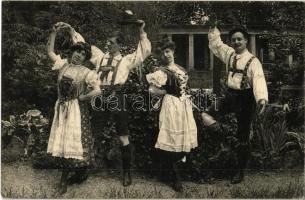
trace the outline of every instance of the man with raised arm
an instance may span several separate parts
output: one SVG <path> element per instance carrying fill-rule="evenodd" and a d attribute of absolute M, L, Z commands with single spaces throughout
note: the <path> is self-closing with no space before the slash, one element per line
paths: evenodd
<path fill-rule="evenodd" d="M 109 52 L 105 53 L 95 46 L 91 46 L 92 58 L 91 56 L 90 62 L 95 65 L 96 71 L 98 72 L 101 82 L 101 88 L 110 91 L 111 97 L 115 96 L 119 101 L 119 108 L 113 110 L 93 112 L 92 120 L 93 127 L 96 126 L 95 131 L 102 131 L 98 124 L 103 124 L 105 120 L 109 120 L 110 116 L 113 119 L 116 125 L 116 131 L 122 144 L 121 148 L 123 173 L 123 186 L 129 186 L 132 182 L 130 169 L 131 167 L 131 159 L 134 149 L 132 145 L 129 141 L 128 118 L 128 113 L 121 107 L 124 100 L 124 97 L 122 92 L 122 88 L 126 81 L 131 70 L 142 64 L 146 57 L 150 56 L 151 50 L 151 44 L 147 37 L 145 30 L 144 32 L 145 22 L 142 20 L 136 20 L 139 25 L 140 39 L 136 51 L 133 53 L 123 57 L 120 52 L 122 46 L 123 38 L 122 34 L 118 31 L 111 33 L 107 39 L 107 45 Z M 84 41 L 84 38 L 70 26 L 70 33 L 74 42 Z"/>
<path fill-rule="evenodd" d="M 220 36 L 220 32 L 216 26 L 210 30 L 208 35 L 209 43 L 209 47 L 215 56 L 217 57 L 226 64 L 227 74 L 227 83 L 228 89 L 224 99 L 220 101 L 219 108 L 219 112 L 226 112 L 235 113 L 237 120 L 237 136 L 240 145 L 237 147 L 238 167 L 231 179 L 232 184 L 240 183 L 244 177 L 244 173 L 249 155 L 249 139 L 251 124 L 251 122 L 257 106 L 259 114 L 263 114 L 268 98 L 267 87 L 261 62 L 251 53 L 247 50 L 248 36 L 247 30 L 241 27 L 233 29 L 229 33 L 229 37 L 231 42 L 231 46 L 224 44 Z"/>

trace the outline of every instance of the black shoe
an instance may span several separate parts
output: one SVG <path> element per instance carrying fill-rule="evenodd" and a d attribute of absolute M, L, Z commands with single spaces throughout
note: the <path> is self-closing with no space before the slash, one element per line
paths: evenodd
<path fill-rule="evenodd" d="M 57 189 L 56 197 L 59 196 L 60 196 L 66 193 L 67 191 L 67 185 L 65 184 L 66 185 L 62 185 L 59 187 Z"/>
<path fill-rule="evenodd" d="M 244 175 L 243 170 L 238 170 L 238 171 L 231 179 L 231 184 L 237 184 L 243 181 L 244 177 Z"/>
<path fill-rule="evenodd" d="M 175 181 L 173 184 L 173 189 L 177 192 L 182 192 L 183 191 L 183 187 L 180 181 Z"/>
<path fill-rule="evenodd" d="M 128 186 L 132 184 L 131 174 L 130 171 L 128 172 L 123 172 L 123 185 L 124 187 Z"/>
<path fill-rule="evenodd" d="M 61 177 L 60 183 L 59 184 L 56 189 L 56 193 L 55 196 L 58 197 L 62 195 L 67 192 L 67 177 L 69 173 L 68 171 L 64 170 L 63 171 Z"/>
<path fill-rule="evenodd" d="M 86 179 L 87 181 L 88 175 L 86 172 L 76 172 L 74 175 L 69 178 L 68 177 L 67 183 L 68 185 L 79 184 L 85 181 Z"/>

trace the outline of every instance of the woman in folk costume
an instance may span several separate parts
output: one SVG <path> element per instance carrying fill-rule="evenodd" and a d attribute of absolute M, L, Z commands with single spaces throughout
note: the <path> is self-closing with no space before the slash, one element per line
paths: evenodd
<path fill-rule="evenodd" d="M 166 92 L 163 99 L 159 119 L 159 133 L 155 147 L 157 150 L 162 167 L 163 177 L 169 176 L 173 173 L 172 179 L 174 191 L 182 191 L 183 189 L 180 179 L 179 173 L 177 169 L 177 163 L 184 158 L 185 155 L 198 145 L 197 142 L 197 129 L 193 114 L 191 101 L 186 93 L 186 88 L 188 80 L 188 76 L 185 70 L 180 66 L 176 64 L 174 59 L 175 45 L 173 41 L 167 39 L 160 44 L 161 56 L 161 61 L 165 64 L 153 73 L 147 75 L 146 78 L 151 87 L 156 87 Z"/>
<path fill-rule="evenodd" d="M 55 106 L 55 112 L 48 144 L 47 152 L 55 157 L 57 167 L 62 170 L 61 180 L 59 186 L 58 193 L 61 194 L 66 193 L 68 184 L 79 183 L 85 180 L 87 177 L 86 168 L 92 163 L 93 155 L 92 146 L 93 148 L 93 143 L 91 133 L 91 126 L 89 117 L 88 102 L 91 98 L 91 97 L 100 93 L 99 80 L 97 73 L 83 66 L 84 61 L 90 59 L 91 55 L 90 45 L 86 43 L 81 42 L 74 44 L 71 48 L 71 57 L 68 59 L 62 59 L 60 55 L 56 55 L 54 51 L 54 46 L 56 35 L 59 29 L 68 28 L 65 23 L 60 22 L 55 24 L 47 45 L 47 49 L 49 57 L 55 63 L 51 70 L 56 70 L 58 73 L 58 80 L 57 84 L 58 88 L 58 99 Z M 68 179 L 68 175 L 71 170 L 75 171 L 75 174 Z"/>

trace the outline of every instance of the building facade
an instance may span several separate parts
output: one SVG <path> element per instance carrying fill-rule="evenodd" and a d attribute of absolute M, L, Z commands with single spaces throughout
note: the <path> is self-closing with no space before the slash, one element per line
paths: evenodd
<path fill-rule="evenodd" d="M 202 25 L 175 25 L 162 27 L 161 34 L 167 34 L 176 44 L 176 56 L 175 61 L 180 65 L 186 68 L 190 76 L 190 87 L 195 88 L 212 88 L 217 93 L 220 88 L 220 78 L 225 75 L 225 65 L 217 58 L 213 54 L 209 49 L 208 44 L 208 37 L 209 27 Z M 267 30 L 259 27 L 252 27 L 248 29 L 249 36 L 248 47 L 249 51 L 259 58 L 259 59 L 263 64 L 263 66 L 269 66 L 274 58 L 274 53 L 273 49 L 268 48 L 267 41 L 261 37 Z M 223 41 L 228 44 L 229 42 L 228 33 L 232 26 L 221 26 L 221 36 Z"/>

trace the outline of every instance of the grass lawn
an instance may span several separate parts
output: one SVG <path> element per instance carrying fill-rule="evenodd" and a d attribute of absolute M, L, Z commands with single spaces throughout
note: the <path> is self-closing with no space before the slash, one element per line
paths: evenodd
<path fill-rule="evenodd" d="M 219 180 L 214 184 L 200 184 L 193 182 L 183 182 L 185 190 L 181 193 L 177 193 L 172 190 L 170 186 L 159 182 L 155 179 L 148 179 L 141 175 L 136 175 L 131 186 L 125 188 L 121 185 L 119 173 L 111 174 L 104 172 L 93 172 L 85 182 L 79 185 L 75 185 L 68 187 L 67 193 L 58 198 L 92 198 L 90 199 L 99 198 L 300 198 L 304 197 L 304 176 L 303 171 L 294 171 L 289 171 L 258 173 L 246 173 L 245 181 L 236 185 L 231 185 L 228 180 Z M 5 198 L 54 198 L 56 184 L 59 182 L 60 174 L 57 170 L 44 170 L 33 169 L 29 163 L 25 162 L 16 162 L 12 163 L 1 163 L 1 195 Z"/>

